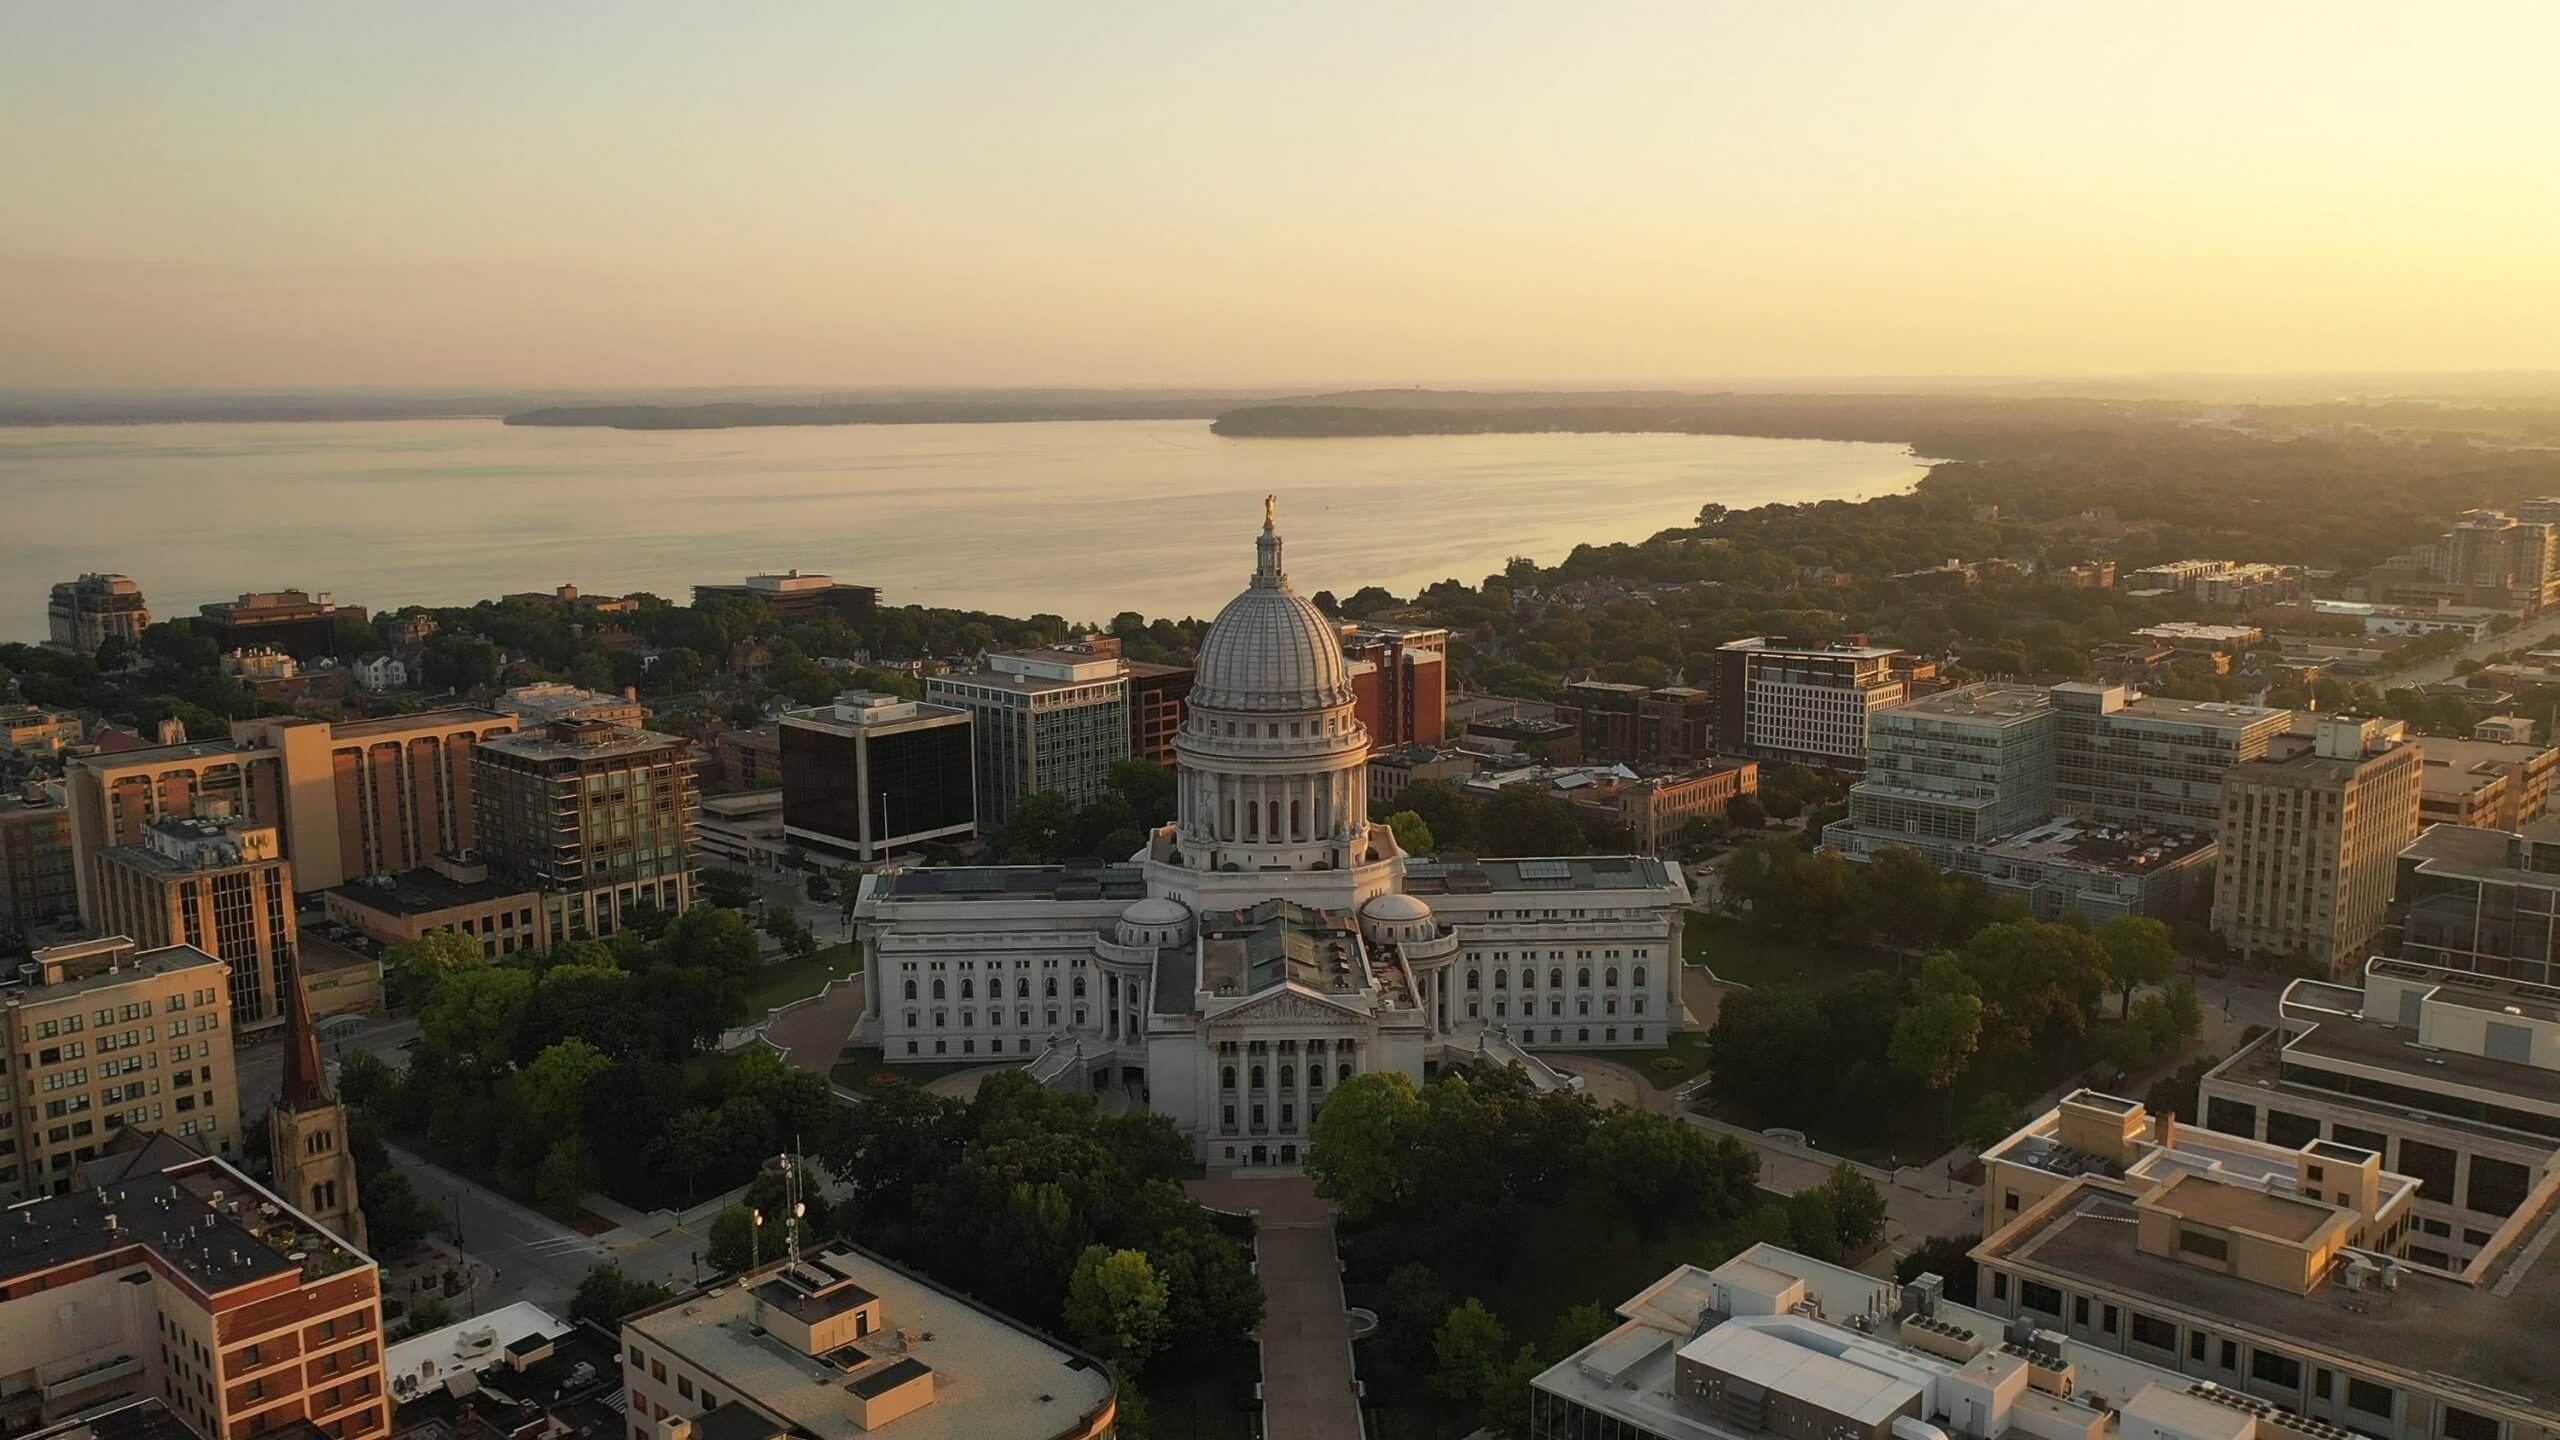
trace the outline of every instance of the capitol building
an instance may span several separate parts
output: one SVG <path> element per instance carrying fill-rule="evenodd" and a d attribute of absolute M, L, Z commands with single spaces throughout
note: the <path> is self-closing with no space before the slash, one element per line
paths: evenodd
<path fill-rule="evenodd" d="M 1362 1071 L 1391 1068 L 1422 1082 L 1445 1065 L 1518 1062 L 1542 1088 L 1570 1083 L 1540 1052 L 1656 1048 L 1680 1022 L 1681 926 L 1689 895 L 1677 870 L 1652 857 L 1482 858 L 1409 856 L 1367 808 L 1367 747 L 1334 623 L 1291 587 L 1268 504 L 1252 578 L 1206 632 L 1178 741 L 1179 815 L 1127 861 L 1093 864 L 892 868 L 864 877 L 856 914 L 867 982 L 858 1038 L 895 1064 L 1020 1063 L 1048 1086 L 1122 1091 L 1175 1121 L 1214 1168 L 1299 1165 L 1317 1106 L 1332 1087 Z"/>

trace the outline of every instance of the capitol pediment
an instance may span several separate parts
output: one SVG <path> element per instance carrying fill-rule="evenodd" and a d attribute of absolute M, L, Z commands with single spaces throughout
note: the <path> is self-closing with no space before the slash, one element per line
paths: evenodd
<path fill-rule="evenodd" d="M 1257 1024 L 1317 1024 L 1343 1026 L 1367 1026 L 1373 1018 L 1364 1011 L 1346 1006 L 1293 985 L 1284 985 L 1275 991 L 1209 1017 L 1207 1023 L 1211 1028 Z"/>

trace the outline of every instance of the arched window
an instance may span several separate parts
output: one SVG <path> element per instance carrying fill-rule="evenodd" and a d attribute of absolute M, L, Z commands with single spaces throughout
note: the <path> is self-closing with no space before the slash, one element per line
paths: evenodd
<path fill-rule="evenodd" d="M 960 998 L 964 1000 L 974 999 L 974 983 L 972 979 L 964 978 L 961 982 L 961 993 Z"/>
<path fill-rule="evenodd" d="M 1633 967 L 1632 974 L 1632 982 L 1635 988 L 1641 989 L 1647 986 L 1647 967 L 1640 964 Z"/>
<path fill-rule="evenodd" d="M 1618 969 L 1613 966 L 1607 968 L 1604 974 L 1604 982 L 1607 987 L 1612 988 L 1618 987 L 1620 978 Z"/>
<path fill-rule="evenodd" d="M 1537 986 L 1537 977 L 1534 969 L 1523 969 L 1520 985 L 1523 990 L 1535 990 Z"/>
<path fill-rule="evenodd" d="M 1053 974 L 1044 978 L 1044 997 L 1051 999 L 1057 998 L 1057 979 Z"/>
<path fill-rule="evenodd" d="M 1563 973 L 1560 968 L 1550 969 L 1547 985 L 1552 989 L 1563 989 Z"/>
<path fill-rule="evenodd" d="M 912 978 L 908 978 L 903 983 L 904 999 L 908 1001 L 915 1001 L 918 997 L 918 987 L 916 981 Z"/>
<path fill-rule="evenodd" d="M 1480 987 L 1480 976 L 1478 972 L 1471 970 L 1466 974 L 1466 987 L 1467 991 L 1477 991 Z"/>
<path fill-rule="evenodd" d="M 935 978 L 932 983 L 932 997 L 937 1001 L 947 999 L 946 982 L 940 978 Z"/>
<path fill-rule="evenodd" d="M 1016 986 L 1016 999 L 1029 999 L 1030 990 L 1027 977 L 1017 977 Z"/>
<path fill-rule="evenodd" d="M 1085 997 L 1087 988 L 1085 976 L 1080 974 L 1074 977 L 1072 985 L 1072 993 L 1075 998 L 1081 999 Z"/>
<path fill-rule="evenodd" d="M 1308 1072 L 1308 1081 L 1310 1090 L 1321 1090 L 1325 1084 L 1324 1065 L 1320 1062 L 1310 1064 Z"/>
<path fill-rule="evenodd" d="M 1234 1089 L 1236 1084 L 1236 1068 L 1230 1065 L 1222 1068 L 1221 1077 L 1221 1084 L 1223 1089 Z"/>
<path fill-rule="evenodd" d="M 1292 1065 L 1284 1064 L 1279 1067 L 1279 1087 L 1285 1090 L 1295 1088 L 1295 1071 Z"/>
<path fill-rule="evenodd" d="M 1507 989 L 1507 971 L 1496 970 L 1493 975 L 1493 988 L 1498 991 Z"/>
<path fill-rule="evenodd" d="M 1260 1089 L 1265 1087 L 1267 1073 L 1265 1067 L 1258 1065 L 1251 1067 L 1250 1076 L 1250 1081 L 1252 1088 Z"/>
<path fill-rule="evenodd" d="M 1337 1067 L 1337 1080 L 1347 1082 L 1352 1076 L 1352 1066 L 1345 1062 Z"/>

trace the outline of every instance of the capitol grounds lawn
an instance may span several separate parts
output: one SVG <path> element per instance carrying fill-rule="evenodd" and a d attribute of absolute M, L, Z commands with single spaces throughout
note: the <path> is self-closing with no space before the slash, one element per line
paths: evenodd
<path fill-rule="evenodd" d="M 749 978 L 743 993 L 755 1020 L 760 1020 L 773 1009 L 817 994 L 830 980 L 853 976 L 859 972 L 859 953 L 850 943 L 830 946 L 796 959 L 784 959 L 760 965 Z"/>
<path fill-rule="evenodd" d="M 1813 991 L 1833 990 L 1858 973 L 1893 969 L 1892 954 L 1864 944 L 1805 944 L 1761 929 L 1739 919 L 1692 910 L 1684 926 L 1684 960 L 1691 965 L 1706 965 L 1719 980 L 1751 987 L 1782 980 Z"/>

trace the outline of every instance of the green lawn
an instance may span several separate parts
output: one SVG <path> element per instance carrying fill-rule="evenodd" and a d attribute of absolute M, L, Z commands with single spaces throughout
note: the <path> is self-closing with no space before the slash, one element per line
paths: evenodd
<path fill-rule="evenodd" d="M 1707 1031 L 1685 1030 L 1672 1034 L 1668 1047 L 1563 1053 L 1611 1061 L 1638 1071 L 1657 1089 L 1669 1089 L 1696 1078 L 1707 1064 Z M 1676 1060 L 1677 1064 L 1660 1064 L 1665 1060 Z"/>
<path fill-rule="evenodd" d="M 1684 928 L 1684 959 L 1691 964 L 1706 964 L 1721 980 L 1754 986 L 1783 981 L 1818 991 L 1835 988 L 1859 973 L 1892 968 L 1891 956 L 1867 946 L 1805 943 L 1759 929 L 1741 920 L 1692 912 Z"/>
<path fill-rule="evenodd" d="M 750 1008 L 759 1019 L 768 1010 L 816 994 L 829 980 L 858 974 L 860 959 L 858 949 L 848 943 L 820 949 L 807 957 L 781 960 L 761 966 L 748 977 L 745 993 Z"/>

